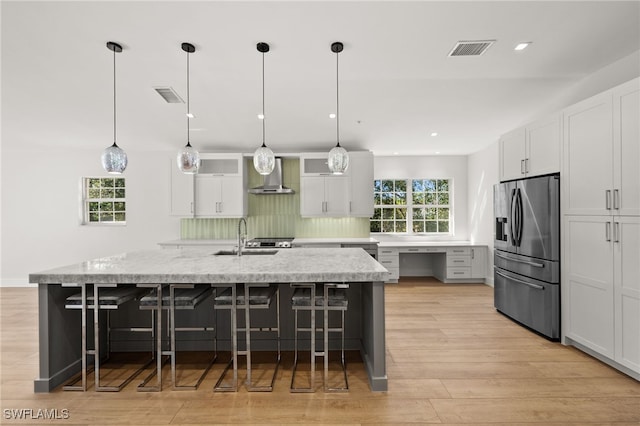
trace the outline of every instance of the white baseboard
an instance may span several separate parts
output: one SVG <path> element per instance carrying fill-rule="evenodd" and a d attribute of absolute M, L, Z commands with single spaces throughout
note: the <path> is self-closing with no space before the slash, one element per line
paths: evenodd
<path fill-rule="evenodd" d="M 37 284 L 33 284 L 28 282 L 28 279 L 3 279 L 1 280 L 0 281 L 0 288 L 3 287 L 37 287 Z"/>

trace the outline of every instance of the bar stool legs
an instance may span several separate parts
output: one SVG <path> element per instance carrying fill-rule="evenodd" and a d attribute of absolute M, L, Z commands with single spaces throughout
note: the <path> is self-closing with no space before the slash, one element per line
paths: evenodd
<path fill-rule="evenodd" d="M 171 344 L 169 354 L 171 360 L 172 386 L 174 390 L 196 390 L 208 373 L 217 358 L 217 337 L 214 337 L 214 354 L 201 374 L 194 385 L 179 385 L 176 372 L 177 344 L 176 346 L 176 332 L 193 331 L 212 331 L 217 333 L 216 327 L 176 327 L 175 313 L 176 309 L 176 289 L 193 289 L 195 285 L 189 284 L 171 284 L 169 300 L 170 324 Z M 194 309 L 199 302 L 198 298 L 198 294 L 194 293 L 192 299 L 188 301 L 189 306 L 181 305 L 187 309 Z"/>
<path fill-rule="evenodd" d="M 162 391 L 162 367 L 169 359 L 171 366 L 172 390 L 196 390 L 201 383 L 217 358 L 217 338 L 214 334 L 214 353 L 194 385 L 183 385 L 178 382 L 176 361 L 177 357 L 177 349 L 176 332 L 197 331 L 209 331 L 216 332 L 216 327 L 205 326 L 201 327 L 176 327 L 176 309 L 187 309 L 192 310 L 209 295 L 208 289 L 198 288 L 191 284 L 169 284 L 169 298 L 163 296 L 163 286 L 159 284 L 140 285 L 153 288 L 155 291 L 142 298 L 141 309 L 150 309 L 156 312 L 157 317 L 156 338 L 155 344 L 157 365 L 155 369 L 138 387 L 138 391 Z M 162 314 L 163 310 L 167 311 L 167 326 L 169 334 L 170 346 L 168 350 L 162 350 Z M 156 376 L 157 383 L 154 387 L 146 385 Z"/>
<path fill-rule="evenodd" d="M 315 363 L 316 357 L 323 357 L 324 364 L 323 379 L 323 387 L 325 392 L 345 392 L 349 390 L 344 351 L 344 314 L 348 306 L 345 289 L 348 288 L 348 284 L 324 283 L 322 297 L 318 298 L 316 294 L 316 284 L 290 284 L 295 288 L 292 300 L 292 307 L 294 311 L 294 363 L 290 388 L 290 392 L 315 392 Z M 295 381 L 298 364 L 298 332 L 310 332 L 310 370 L 309 387 L 301 387 L 295 386 Z M 340 362 L 344 378 L 344 386 L 338 387 L 329 386 L 329 336 L 330 332 L 341 332 L 341 358 Z M 299 326 L 298 314 L 299 310 L 310 310 L 310 324 L 308 328 Z M 329 327 L 329 311 L 341 311 L 341 322 L 340 327 Z M 323 351 L 316 351 L 316 334 L 319 330 L 323 332 Z M 323 328 L 316 327 L 316 311 L 323 311 Z"/>
<path fill-rule="evenodd" d="M 214 391 L 237 391 L 238 383 L 238 355 L 245 355 L 247 367 L 246 386 L 248 391 L 268 392 L 273 390 L 273 386 L 276 378 L 281 358 L 280 327 L 280 310 L 279 291 L 277 286 L 266 284 L 244 284 L 244 289 L 238 294 L 237 284 L 233 284 L 226 290 L 216 297 L 215 309 L 229 309 L 231 318 L 231 329 L 232 357 L 214 387 Z M 251 332 L 277 332 L 277 355 L 273 374 L 269 385 L 261 386 L 254 384 L 252 377 Z M 251 325 L 251 316 L 250 311 L 256 309 L 269 309 L 274 295 L 276 300 L 276 327 L 256 327 Z M 244 309 L 244 327 L 237 327 L 237 308 Z M 233 380 L 231 385 L 222 385 L 224 378 L 233 364 Z M 245 332 L 245 350 L 238 350 L 238 332 Z"/>
<path fill-rule="evenodd" d="M 101 384 L 100 364 L 108 359 L 111 352 L 110 343 L 111 331 L 110 310 L 117 310 L 119 306 L 138 297 L 140 292 L 134 287 L 126 286 L 120 287 L 116 284 L 97 283 L 93 285 L 93 294 L 91 302 L 87 292 L 87 284 L 82 282 L 80 295 L 73 295 L 67 298 L 65 307 L 69 309 L 81 309 L 81 376 L 63 387 L 64 390 L 76 390 L 87 391 L 88 364 L 87 359 L 92 354 L 94 358 L 94 365 L 93 369 L 95 380 L 94 387 L 96 391 L 106 391 L 115 392 L 119 391 L 141 373 L 153 361 L 150 360 L 140 367 L 119 384 L 114 386 L 105 386 Z M 107 342 L 106 359 L 102 360 L 100 346 L 101 335 L 100 328 L 100 310 L 105 310 L 107 315 L 106 323 L 107 327 Z M 87 311 L 92 307 L 93 311 L 93 320 L 94 342 L 93 349 L 87 349 Z M 149 328 L 119 328 L 128 331 L 139 331 L 150 332 Z M 81 386 L 76 385 L 81 380 Z"/>

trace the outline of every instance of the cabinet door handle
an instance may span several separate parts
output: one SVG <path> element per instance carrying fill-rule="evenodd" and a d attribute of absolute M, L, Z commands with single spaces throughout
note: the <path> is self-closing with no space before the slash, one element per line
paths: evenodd
<path fill-rule="evenodd" d="M 612 222 L 608 221 L 604 224 L 606 225 L 605 230 L 605 238 L 607 242 L 610 242 L 611 240 L 611 223 Z"/>
<path fill-rule="evenodd" d="M 471 249 L 471 259 L 474 259 L 475 257 L 475 249 Z"/>
<path fill-rule="evenodd" d="M 606 202 L 606 208 L 607 210 L 611 210 L 611 190 L 605 190 Z"/>
<path fill-rule="evenodd" d="M 525 174 L 525 161 L 523 158 L 521 161 L 521 174 Z"/>
<path fill-rule="evenodd" d="M 620 208 L 620 196 L 619 191 L 618 189 L 614 189 L 613 194 L 613 208 L 617 210 L 621 209 Z"/>
<path fill-rule="evenodd" d="M 614 241 L 615 243 L 619 243 L 620 241 L 620 231 L 619 233 L 620 223 L 618 222 L 614 222 Z"/>
<path fill-rule="evenodd" d="M 420 250 L 417 248 L 409 248 L 408 251 L 411 252 L 416 252 Z"/>
<path fill-rule="evenodd" d="M 222 213 L 223 211 L 223 203 L 221 202 L 219 202 L 219 212 Z"/>
<path fill-rule="evenodd" d="M 194 212 L 194 203 L 192 202 L 190 202 L 190 213 L 193 214 Z"/>
<path fill-rule="evenodd" d="M 528 173 L 529 173 L 529 158 L 525 158 L 525 174 Z"/>

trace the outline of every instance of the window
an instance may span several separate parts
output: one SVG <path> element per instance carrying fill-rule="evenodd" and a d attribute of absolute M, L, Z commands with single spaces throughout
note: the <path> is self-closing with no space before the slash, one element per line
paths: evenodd
<path fill-rule="evenodd" d="M 126 224 L 126 204 L 125 197 L 126 193 L 125 178 L 83 178 L 83 223 L 88 224 L 100 224 L 109 223 Z"/>
<path fill-rule="evenodd" d="M 405 180 L 374 180 L 374 214 L 370 222 L 370 232 L 422 233 L 443 234 L 449 234 L 451 230 L 450 179 L 409 179 Z"/>

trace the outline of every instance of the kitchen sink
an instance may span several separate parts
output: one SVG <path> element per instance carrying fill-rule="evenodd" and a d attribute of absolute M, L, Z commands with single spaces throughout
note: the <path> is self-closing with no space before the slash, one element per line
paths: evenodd
<path fill-rule="evenodd" d="M 249 255 L 275 255 L 279 250 L 242 250 L 242 256 Z M 221 250 L 213 254 L 216 256 L 221 256 L 230 255 L 237 256 L 238 252 L 235 250 Z"/>

